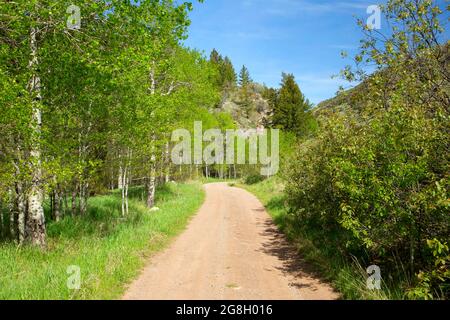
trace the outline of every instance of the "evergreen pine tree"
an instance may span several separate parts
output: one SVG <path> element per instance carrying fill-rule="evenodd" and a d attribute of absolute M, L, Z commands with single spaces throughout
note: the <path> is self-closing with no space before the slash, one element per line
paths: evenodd
<path fill-rule="evenodd" d="M 298 135 L 305 134 L 310 125 L 311 117 L 308 112 L 311 107 L 311 103 L 305 98 L 296 82 L 293 74 L 288 74 L 282 73 L 282 81 L 277 100 L 273 110 L 272 123 L 275 127 L 288 131 L 294 132 Z"/>
<path fill-rule="evenodd" d="M 233 65 L 231 61 L 228 57 L 225 57 L 222 63 L 221 72 L 223 81 L 223 85 L 226 87 L 232 87 L 236 86 L 237 78 L 237 76 Z"/>
<path fill-rule="evenodd" d="M 266 100 L 269 106 L 269 110 L 267 116 L 266 120 L 265 118 L 264 126 L 269 127 L 273 126 L 272 125 L 272 119 L 278 100 L 278 90 L 273 88 L 269 88 L 265 86 L 264 85 L 264 89 L 262 93 L 262 97 Z"/>
<path fill-rule="evenodd" d="M 249 85 L 252 81 L 249 71 L 245 65 L 244 65 L 241 70 L 239 74 L 239 84 L 241 87 L 245 87 Z"/>
<path fill-rule="evenodd" d="M 215 64 L 218 65 L 220 65 L 222 63 L 223 59 L 221 55 L 220 55 L 216 49 L 213 49 L 210 55 L 210 61 Z"/>
<path fill-rule="evenodd" d="M 218 72 L 217 81 L 217 85 L 223 90 L 231 88 L 235 86 L 237 81 L 237 76 L 233 65 L 231 61 L 228 57 L 223 58 L 216 49 L 213 49 L 210 55 L 210 62 L 217 68 Z"/>

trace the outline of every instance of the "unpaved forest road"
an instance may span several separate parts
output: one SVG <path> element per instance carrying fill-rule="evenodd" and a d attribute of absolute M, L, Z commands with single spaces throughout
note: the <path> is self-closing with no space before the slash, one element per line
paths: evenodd
<path fill-rule="evenodd" d="M 289 299 L 337 299 L 338 295 L 328 285 L 323 283 L 307 271 L 305 263 L 296 255 L 296 251 L 287 243 L 284 237 L 280 234 L 262 205 L 253 195 L 244 190 L 228 186 L 225 182 L 205 185 L 207 198 L 204 205 L 190 223 L 186 231 L 176 239 L 168 249 L 154 256 L 136 281 L 131 284 L 123 299 L 140 300 L 146 299 L 175 300 L 189 299 L 196 300 L 265 299 L 270 300 Z"/>

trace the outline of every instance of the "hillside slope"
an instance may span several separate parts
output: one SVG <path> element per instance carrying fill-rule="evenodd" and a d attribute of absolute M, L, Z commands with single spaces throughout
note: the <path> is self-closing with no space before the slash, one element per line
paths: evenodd
<path fill-rule="evenodd" d="M 270 107 L 266 99 L 263 98 L 262 93 L 264 88 L 262 85 L 254 83 L 250 86 L 248 94 L 249 98 L 246 102 L 241 88 L 234 88 L 226 90 L 223 94 L 222 100 L 216 111 L 219 112 L 225 112 L 230 114 L 236 123 L 238 127 L 244 129 L 251 128 L 266 127 L 267 122 L 270 112 Z"/>

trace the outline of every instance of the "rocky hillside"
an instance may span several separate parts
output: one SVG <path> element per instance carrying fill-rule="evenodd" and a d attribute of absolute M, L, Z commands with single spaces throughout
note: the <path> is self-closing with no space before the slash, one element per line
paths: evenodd
<path fill-rule="evenodd" d="M 244 129 L 251 128 L 265 127 L 270 111 L 269 103 L 263 98 L 262 93 L 265 88 L 261 85 L 256 83 L 249 86 L 247 98 L 246 100 L 243 90 L 238 87 L 231 89 L 225 91 L 221 102 L 217 110 L 219 112 L 227 112 L 231 115 L 239 127 Z"/>

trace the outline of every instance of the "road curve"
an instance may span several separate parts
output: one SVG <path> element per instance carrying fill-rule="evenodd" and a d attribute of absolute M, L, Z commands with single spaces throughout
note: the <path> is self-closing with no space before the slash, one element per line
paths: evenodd
<path fill-rule="evenodd" d="M 329 285 L 321 281 L 311 272 L 277 229 L 262 205 L 255 196 L 242 189 L 230 187 L 225 183 L 205 184 L 206 201 L 189 225 L 186 231 L 177 238 L 168 249 L 153 256 L 138 278 L 130 285 L 123 299 L 128 300 L 245 300 L 286 300 L 337 299 L 338 296 Z"/>

